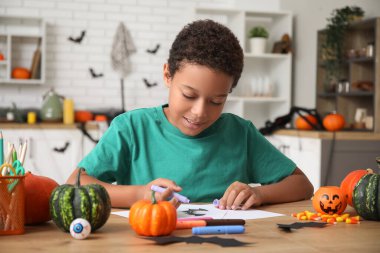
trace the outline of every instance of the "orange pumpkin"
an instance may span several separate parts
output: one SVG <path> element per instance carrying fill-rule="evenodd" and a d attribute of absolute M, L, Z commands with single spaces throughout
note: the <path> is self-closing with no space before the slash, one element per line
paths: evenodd
<path fill-rule="evenodd" d="M 30 79 L 31 75 L 30 71 L 28 69 L 20 67 L 15 67 L 12 72 L 12 78 L 15 79 Z"/>
<path fill-rule="evenodd" d="M 176 209 L 170 202 L 166 201 L 156 201 L 155 196 L 155 192 L 152 192 L 152 201 L 146 200 L 141 200 L 133 204 L 130 210 L 129 216 L 129 220 L 130 224 L 135 232 L 139 235 L 146 236 L 159 236 L 168 235 L 175 230 L 176 226 L 177 216 Z"/>
<path fill-rule="evenodd" d="M 297 129 L 304 130 L 309 130 L 313 129 L 312 125 L 311 125 L 304 119 L 300 116 L 298 116 L 295 121 L 295 126 Z M 305 116 L 304 117 L 312 123 L 316 125 L 317 123 L 317 118 L 314 116 L 309 114 Z"/>
<path fill-rule="evenodd" d="M 345 177 L 341 183 L 340 187 L 344 194 L 348 205 L 353 206 L 353 194 L 354 188 L 361 178 L 365 175 L 369 173 L 373 173 L 373 169 L 369 169 L 363 170 L 356 170 L 351 172 Z"/>
<path fill-rule="evenodd" d="M 3 54 L 1 52 L 0 55 L 0 61 L 6 60 L 5 59 L 5 58 Z"/>
<path fill-rule="evenodd" d="M 343 213 L 347 205 L 346 199 L 343 192 L 339 187 L 335 186 L 323 186 L 318 189 L 315 193 L 312 202 L 314 208 L 317 212 L 327 214 L 339 214 Z"/>
<path fill-rule="evenodd" d="M 55 181 L 47 177 L 34 175 L 30 172 L 26 172 L 24 181 L 25 193 L 25 224 L 29 225 L 42 223 L 51 220 L 49 202 L 50 196 L 52 192 L 59 184 Z"/>
<path fill-rule="evenodd" d="M 323 120 L 323 126 L 329 131 L 337 131 L 343 129 L 344 125 L 345 125 L 345 121 L 344 117 L 340 114 L 336 113 L 334 113 L 327 115 Z"/>

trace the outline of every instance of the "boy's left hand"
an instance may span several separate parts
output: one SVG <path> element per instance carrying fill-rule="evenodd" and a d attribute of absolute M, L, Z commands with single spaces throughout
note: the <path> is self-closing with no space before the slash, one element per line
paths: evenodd
<path fill-rule="evenodd" d="M 262 204 L 262 200 L 260 192 L 257 187 L 253 188 L 246 184 L 236 181 L 229 186 L 225 192 L 223 196 L 219 201 L 219 209 L 226 209 L 233 210 L 240 209 L 245 210 L 253 206 L 259 206 Z"/>

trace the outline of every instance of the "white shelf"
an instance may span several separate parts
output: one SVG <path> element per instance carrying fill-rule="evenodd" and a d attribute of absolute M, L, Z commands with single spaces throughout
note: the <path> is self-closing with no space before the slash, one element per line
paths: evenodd
<path fill-rule="evenodd" d="M 287 100 L 283 98 L 275 97 L 244 97 L 234 96 L 230 96 L 229 98 L 228 96 L 228 101 L 232 102 L 255 103 L 277 103 L 286 102 Z"/>
<path fill-rule="evenodd" d="M 46 24 L 44 20 L 40 18 L 30 17 L 25 17 L 5 15 L 0 15 L 0 49 L 5 57 L 5 63 L 0 62 L 1 69 L 0 70 L 0 84 L 12 84 L 39 85 L 45 83 L 45 79 L 46 35 Z M 11 76 L 12 70 L 17 67 L 22 67 L 31 71 L 32 63 L 34 58 L 34 54 L 38 46 L 39 41 L 41 41 L 40 48 L 41 55 L 40 62 L 40 71 L 37 73 L 38 79 L 12 79 Z"/>
<path fill-rule="evenodd" d="M 249 53 L 244 53 L 244 56 L 247 58 L 267 59 L 287 59 L 291 58 L 291 54 L 280 54 L 268 53 L 257 55 L 253 54 L 248 52 Z"/>
<path fill-rule="evenodd" d="M 5 34 L 1 33 L 0 36 L 4 36 L 19 37 L 24 37 L 39 38 L 43 36 L 43 33 L 41 32 L 33 33 L 35 32 L 31 32 L 27 33 L 29 32 L 24 33 L 18 32 L 10 32 Z"/>
<path fill-rule="evenodd" d="M 238 84 L 228 98 L 224 111 L 233 113 L 252 121 L 258 128 L 264 126 L 267 120 L 274 120 L 275 118 L 288 113 L 291 103 L 291 96 L 292 54 L 277 54 L 271 53 L 274 43 L 280 41 L 283 34 L 289 34 L 292 39 L 292 13 L 285 11 L 262 11 L 220 8 L 194 8 L 193 15 L 193 19 L 212 19 L 227 26 L 237 37 L 240 42 L 244 52 L 244 69 Z M 248 35 L 251 28 L 259 25 L 265 27 L 269 33 L 266 54 L 254 55 L 250 51 Z M 253 96 L 252 87 L 260 87 L 251 84 L 259 80 L 268 80 L 274 89 L 273 96 L 269 97 L 263 97 Z"/>
<path fill-rule="evenodd" d="M 0 79 L 0 84 L 17 84 L 34 85 L 39 85 L 44 83 L 44 80 L 36 79 Z"/>

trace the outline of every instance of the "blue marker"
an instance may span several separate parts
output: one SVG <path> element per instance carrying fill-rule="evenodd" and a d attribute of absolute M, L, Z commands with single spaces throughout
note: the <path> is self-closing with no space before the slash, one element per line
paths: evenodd
<path fill-rule="evenodd" d="M 190 203 L 190 200 L 186 197 L 177 193 L 173 193 L 173 197 L 180 201 L 180 202 L 185 203 Z M 151 187 L 151 191 L 152 190 L 156 192 L 160 192 L 161 193 L 165 191 L 167 189 L 156 185 L 152 185 Z"/>
<path fill-rule="evenodd" d="M 197 227 L 193 227 L 192 230 L 192 234 L 195 235 L 215 234 L 240 234 L 245 232 L 245 227 L 241 225 L 227 225 L 223 226 L 211 226 Z"/>

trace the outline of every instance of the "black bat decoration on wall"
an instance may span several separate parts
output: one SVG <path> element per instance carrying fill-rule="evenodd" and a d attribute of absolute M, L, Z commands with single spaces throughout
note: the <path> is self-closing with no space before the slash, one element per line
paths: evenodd
<path fill-rule="evenodd" d="M 154 86 L 157 86 L 157 82 L 151 83 L 145 78 L 143 78 L 143 80 L 145 84 L 148 88 L 150 88 Z"/>
<path fill-rule="evenodd" d="M 54 148 L 53 150 L 59 153 L 64 153 L 69 146 L 71 144 L 68 142 L 66 142 L 64 146 L 61 148 Z"/>
<path fill-rule="evenodd" d="M 253 243 L 248 243 L 244 242 L 231 238 L 224 238 L 215 236 L 211 237 L 204 237 L 196 236 L 184 237 L 170 236 L 166 236 L 168 237 L 163 237 L 145 238 L 145 239 L 153 241 L 157 244 L 160 245 L 166 245 L 176 243 L 184 242 L 188 244 L 199 244 L 208 243 L 218 245 L 222 247 L 243 247 Z"/>
<path fill-rule="evenodd" d="M 160 48 L 160 44 L 157 44 L 155 48 L 153 49 L 148 49 L 146 50 L 147 52 L 152 54 L 156 54 L 159 48 Z"/>
<path fill-rule="evenodd" d="M 80 44 L 82 41 L 86 33 L 86 31 L 84 30 L 80 33 L 82 34 L 78 37 L 77 38 L 69 37 L 68 40 L 72 41 L 72 42 Z"/>
<path fill-rule="evenodd" d="M 98 78 L 103 76 L 103 74 L 102 73 L 98 74 L 96 74 L 92 68 L 89 68 L 89 70 L 91 74 L 92 77 L 94 78 Z"/>

